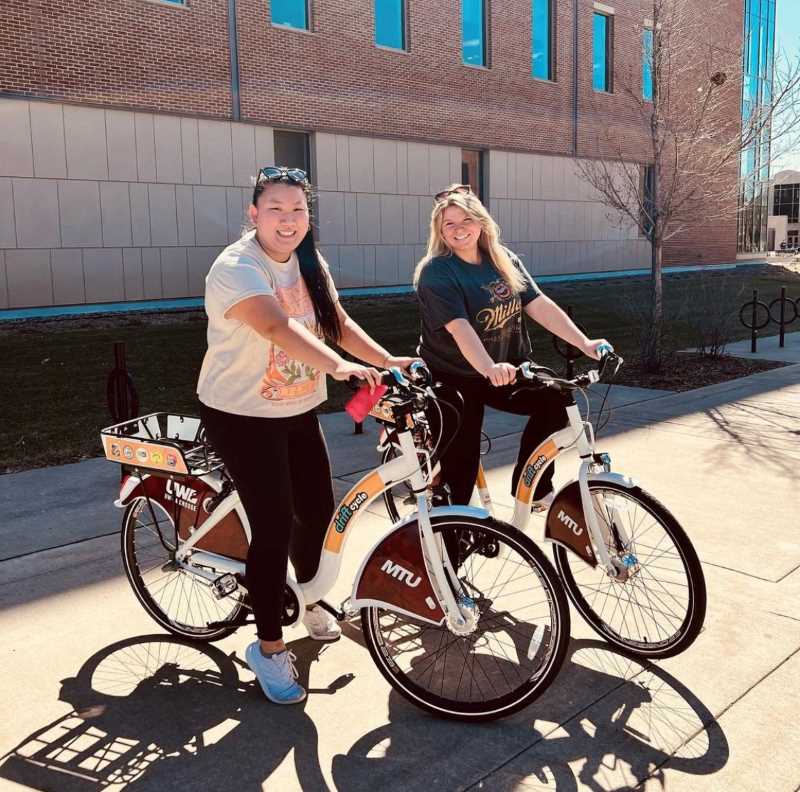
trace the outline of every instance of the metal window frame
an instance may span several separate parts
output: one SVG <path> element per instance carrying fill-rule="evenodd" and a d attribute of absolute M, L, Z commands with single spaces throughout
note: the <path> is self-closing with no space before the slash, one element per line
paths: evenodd
<path fill-rule="evenodd" d="M 409 0 L 400 0 L 401 22 L 400 28 L 401 32 L 402 44 L 400 48 L 378 43 L 377 38 L 377 15 L 375 11 L 377 0 L 373 0 L 373 43 L 377 48 L 395 52 L 410 52 L 408 13 Z"/>
<path fill-rule="evenodd" d="M 556 8 L 558 0 L 545 0 L 548 4 L 548 30 L 547 53 L 547 77 L 539 77 L 533 73 L 533 9 L 537 0 L 531 0 L 531 22 L 532 26 L 531 35 L 531 76 L 537 80 L 549 82 L 557 82 L 556 54 L 557 30 L 557 17 Z"/>

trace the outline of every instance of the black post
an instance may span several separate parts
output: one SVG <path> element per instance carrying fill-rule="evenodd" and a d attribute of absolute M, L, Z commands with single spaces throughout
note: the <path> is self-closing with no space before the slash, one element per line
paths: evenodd
<path fill-rule="evenodd" d="M 354 422 L 354 433 L 355 435 L 359 435 L 363 434 L 363 422 Z"/>
<path fill-rule="evenodd" d="M 784 348 L 785 332 L 785 314 L 786 292 L 786 287 L 782 285 L 781 290 L 780 317 L 779 330 L 779 347 Z"/>
<path fill-rule="evenodd" d="M 128 420 L 130 417 L 130 410 L 129 397 L 127 385 L 126 348 L 125 342 L 118 341 L 114 343 L 114 351 L 115 371 L 124 372 L 115 382 L 116 388 L 115 399 L 121 420 Z"/>
<path fill-rule="evenodd" d="M 757 353 L 757 345 L 758 331 L 756 328 L 758 299 L 758 290 L 753 290 L 753 299 L 752 306 L 753 304 L 752 315 L 751 348 L 751 353 Z"/>
<path fill-rule="evenodd" d="M 574 376 L 574 372 L 573 359 L 570 353 L 570 349 L 568 344 L 567 346 L 567 354 L 568 354 L 566 366 L 566 379 L 572 379 Z M 566 312 L 568 316 L 572 319 L 573 315 L 573 309 L 571 305 L 568 305 Z"/>

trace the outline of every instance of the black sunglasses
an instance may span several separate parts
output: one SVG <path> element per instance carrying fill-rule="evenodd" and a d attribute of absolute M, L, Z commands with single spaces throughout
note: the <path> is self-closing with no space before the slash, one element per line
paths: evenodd
<path fill-rule="evenodd" d="M 473 194 L 472 187 L 468 184 L 461 184 L 453 186 L 453 187 L 439 192 L 434 195 L 434 201 L 440 201 L 449 196 L 455 193 L 468 194 Z"/>
<path fill-rule="evenodd" d="M 305 185 L 309 182 L 306 172 L 300 169 L 274 166 L 267 166 L 259 170 L 256 182 L 257 185 L 265 181 L 271 182 L 288 181 L 300 185 Z"/>

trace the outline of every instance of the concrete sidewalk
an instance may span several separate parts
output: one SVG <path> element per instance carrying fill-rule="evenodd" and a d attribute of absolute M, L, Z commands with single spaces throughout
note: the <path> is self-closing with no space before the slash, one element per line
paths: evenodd
<path fill-rule="evenodd" d="M 398 697 L 384 682 L 363 646 L 357 619 L 346 626 L 344 639 L 332 645 L 314 644 L 299 630 L 288 635 L 310 694 L 303 706 L 280 708 L 265 703 L 241 661 L 252 632 L 248 628 L 214 645 L 187 646 L 160 632 L 140 608 L 121 572 L 117 532 L 120 514 L 112 506 L 118 472 L 103 460 L 0 477 L 0 617 L 2 633 L 0 696 L 13 715 L 0 724 L 0 789 L 273 790 L 475 789 L 498 790 L 654 790 L 795 792 L 800 784 L 800 737 L 795 727 L 800 659 L 800 539 L 797 532 L 797 471 L 800 464 L 800 365 L 795 365 L 679 395 L 613 388 L 616 409 L 597 446 L 612 453 L 615 469 L 633 476 L 667 505 L 690 534 L 703 562 L 710 597 L 704 633 L 685 654 L 651 666 L 627 660 L 598 639 L 573 611 L 572 644 L 560 676 L 542 698 L 512 718 L 490 724 L 465 725 L 429 718 Z M 358 438 L 340 414 L 324 418 L 338 489 L 374 463 L 375 428 Z M 487 421 L 495 442 L 486 463 L 490 488 L 501 512 L 511 504 L 507 490 L 521 425 L 519 417 L 494 415 Z M 358 561 L 389 523 L 379 503 L 366 515 L 366 530 L 352 537 L 332 602 L 345 599 Z M 557 474 L 562 481 L 570 473 L 567 459 Z"/>

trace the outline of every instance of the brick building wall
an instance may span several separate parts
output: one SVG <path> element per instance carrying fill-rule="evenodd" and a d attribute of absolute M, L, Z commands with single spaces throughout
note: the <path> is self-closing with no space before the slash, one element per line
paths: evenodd
<path fill-rule="evenodd" d="M 373 0 L 312 0 L 310 32 L 272 26 L 268 1 L 236 0 L 242 123 L 233 123 L 227 0 L 188 0 L 186 6 L 159 0 L 121 0 L 112 4 L 71 0 L 49 5 L 37 3 L 0 5 L 0 117 L 7 122 L 5 140 L 0 140 L 0 212 L 12 220 L 0 233 L 0 307 L 24 304 L 108 299 L 195 294 L 214 245 L 200 245 L 208 225 L 179 237 L 138 234 L 134 206 L 148 205 L 139 222 L 161 229 L 157 203 L 167 182 L 194 212 L 207 213 L 205 193 L 229 190 L 213 235 L 222 246 L 231 234 L 230 199 L 248 183 L 231 156 L 265 165 L 273 147 L 256 143 L 275 128 L 307 131 L 319 188 L 319 237 L 344 286 L 406 282 L 424 240 L 430 193 L 459 176 L 460 147 L 484 150 L 485 200 L 503 229 L 504 239 L 520 252 L 535 274 L 631 268 L 648 265 L 647 244 L 631 226 L 610 224 L 601 205 L 576 175 L 575 156 L 589 158 L 621 154 L 634 163 L 649 159 L 641 96 L 642 29 L 649 15 L 647 0 L 578 0 L 577 125 L 573 113 L 573 0 L 555 0 L 555 80 L 532 78 L 530 4 L 522 13 L 516 0 L 489 2 L 489 68 L 462 64 L 459 0 L 408 0 L 407 53 L 375 47 Z M 66 195 L 72 188 L 108 196 L 118 178 L 124 182 L 131 211 L 131 234 L 105 234 L 102 200 L 86 217 L 64 217 L 64 207 L 54 205 L 53 237 L 33 261 L 25 207 L 15 207 L 16 196 L 54 186 Z M 721 0 L 713 16 L 701 0 L 684 0 L 696 12 L 697 28 L 686 40 L 687 53 L 714 53 L 737 77 L 740 71 L 742 0 Z M 735 257 L 735 220 L 715 218 L 710 222 L 696 216 L 664 252 L 667 263 L 732 261 Z M 592 90 L 592 14 L 595 8 L 614 17 L 614 92 L 606 95 Z M 93 247 L 118 249 L 109 262 L 119 281 L 94 290 L 99 258 Z M 171 166 L 204 141 L 207 149 L 199 172 Z M 121 138 L 134 163 L 130 173 L 114 176 Z M 84 288 L 64 291 L 61 273 L 82 269 Z M 730 123 L 738 123 L 739 90 L 734 79 L 728 87 Z M 144 273 L 128 279 L 126 262 L 151 261 L 149 288 Z M 60 250 L 87 238 L 81 260 Z M 37 299 L 34 284 L 48 271 L 52 282 Z M 726 186 L 736 185 L 735 168 L 719 176 Z M 401 225 L 389 220 L 397 206 Z M 95 186 L 68 184 L 89 179 Z M 168 248 L 185 247 L 181 257 Z"/>

